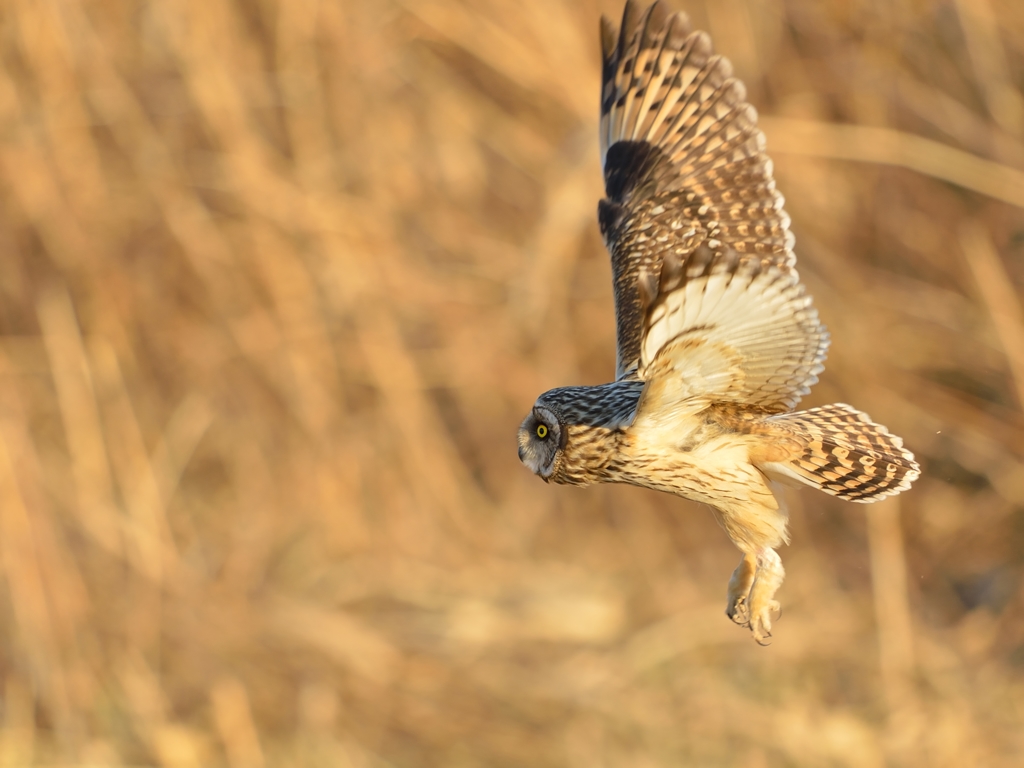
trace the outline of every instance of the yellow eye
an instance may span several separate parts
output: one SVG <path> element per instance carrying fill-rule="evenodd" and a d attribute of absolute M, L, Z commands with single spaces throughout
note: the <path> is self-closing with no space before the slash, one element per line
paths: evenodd
<path fill-rule="evenodd" d="M 548 428 L 543 424 L 538 425 L 536 430 L 536 434 L 538 438 L 543 439 L 547 437 L 548 433 Z"/>

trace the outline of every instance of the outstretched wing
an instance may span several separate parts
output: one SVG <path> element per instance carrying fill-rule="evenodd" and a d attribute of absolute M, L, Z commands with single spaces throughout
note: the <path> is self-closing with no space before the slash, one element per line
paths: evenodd
<path fill-rule="evenodd" d="M 643 406 L 668 405 L 685 398 L 747 405 L 770 413 L 791 410 L 816 380 L 827 345 L 827 335 L 799 282 L 782 196 L 776 191 L 755 110 L 745 100 L 745 87 L 732 76 L 728 59 L 714 55 L 708 34 L 692 30 L 685 14 L 669 14 L 660 1 L 642 12 L 629 0 L 618 34 L 607 19 L 602 19 L 603 77 L 600 136 L 607 197 L 599 206 L 600 226 L 612 258 L 617 321 L 617 378 L 643 378 L 648 384 Z"/>

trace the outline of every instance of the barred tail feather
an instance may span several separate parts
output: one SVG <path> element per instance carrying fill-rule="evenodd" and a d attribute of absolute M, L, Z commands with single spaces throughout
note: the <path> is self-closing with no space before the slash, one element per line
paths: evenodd
<path fill-rule="evenodd" d="M 901 438 L 892 434 L 883 426 L 872 422 L 868 415 L 846 404 L 833 404 L 808 410 L 771 417 L 768 422 L 802 444 L 802 450 L 784 461 L 767 463 L 760 467 L 769 475 L 796 480 L 846 500 L 862 503 L 869 503 L 906 491 L 921 473 L 912 453 L 904 448 Z"/>

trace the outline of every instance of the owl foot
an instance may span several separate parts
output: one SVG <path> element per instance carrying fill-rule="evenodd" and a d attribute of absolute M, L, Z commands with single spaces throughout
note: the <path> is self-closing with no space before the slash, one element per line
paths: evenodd
<path fill-rule="evenodd" d="M 743 595 L 727 606 L 727 616 L 735 623 L 741 626 L 749 626 L 750 620 L 750 613 L 746 595 Z"/>
<path fill-rule="evenodd" d="M 778 555 L 773 549 L 766 548 L 755 554 L 745 553 L 739 565 L 734 572 L 729 584 L 729 599 L 726 613 L 734 622 L 751 630 L 754 640 L 761 645 L 768 645 L 771 637 L 772 614 L 781 612 L 780 604 L 773 597 L 783 580 L 785 573 Z"/>
<path fill-rule="evenodd" d="M 751 554 L 744 554 L 741 559 L 730 580 L 728 590 L 728 600 L 726 614 L 734 622 L 742 626 L 749 626 L 750 621 L 749 596 L 756 572 L 756 557 Z"/>
<path fill-rule="evenodd" d="M 771 614 L 774 613 L 781 615 L 781 607 L 779 602 L 774 600 L 770 600 L 755 613 L 748 625 L 751 630 L 753 638 L 759 645 L 765 646 L 769 645 L 772 636 L 771 631 Z"/>

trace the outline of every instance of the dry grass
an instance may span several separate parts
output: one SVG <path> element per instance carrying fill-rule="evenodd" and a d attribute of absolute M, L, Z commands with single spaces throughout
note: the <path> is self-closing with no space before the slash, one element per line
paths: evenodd
<path fill-rule="evenodd" d="M 738 557 L 704 508 L 634 488 L 547 488 L 517 463 L 513 433 L 536 394 L 553 385 L 607 381 L 613 366 L 610 273 L 594 218 L 601 187 L 596 145 L 599 13 L 619 14 L 619 0 L 288 0 L 8 0 L 0 11 L 0 372 L 1 765 L 348 766 L 1012 766 L 1024 759 L 1024 338 L 1020 297 L 1024 274 L 1024 6 L 1017 0 L 908 1 L 696 0 L 685 7 L 734 62 L 762 115 L 796 233 L 802 273 L 834 337 L 829 367 L 808 402 L 852 401 L 904 436 L 927 468 L 913 492 L 873 509 L 795 493 L 783 616 L 771 649 L 761 649 L 723 616 L 725 582 Z"/>

